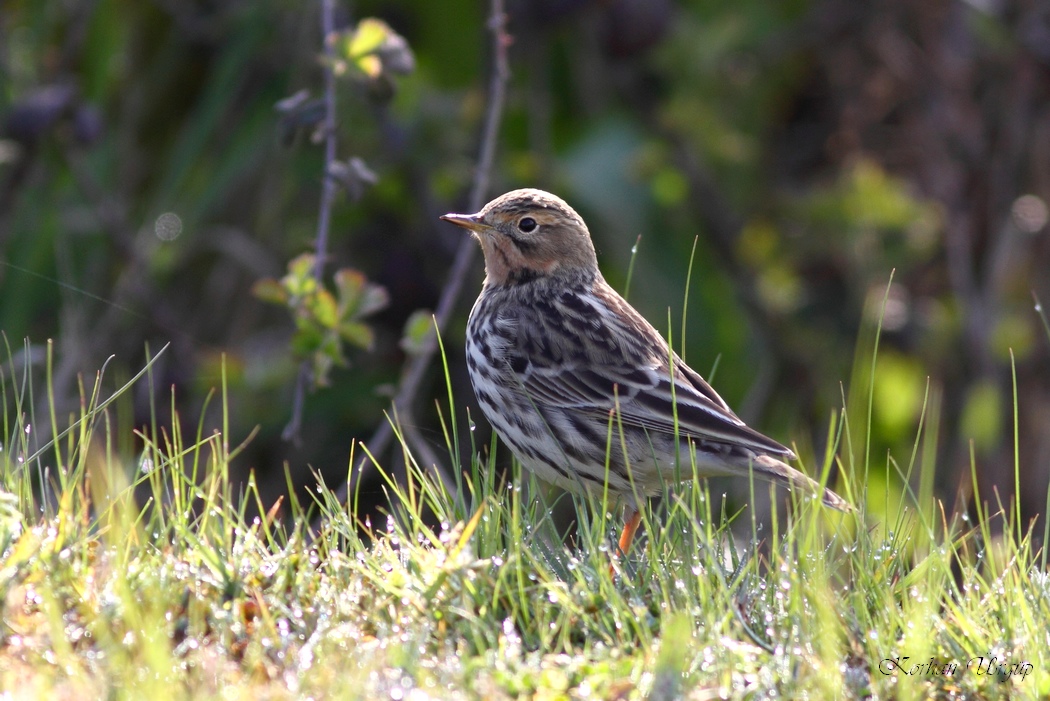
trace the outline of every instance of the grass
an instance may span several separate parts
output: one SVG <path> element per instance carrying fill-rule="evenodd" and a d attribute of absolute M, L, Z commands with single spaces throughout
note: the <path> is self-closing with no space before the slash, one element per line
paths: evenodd
<path fill-rule="evenodd" d="M 8 348 L 0 379 L 3 418 L 0 457 L 0 691 L 2 699 L 73 698 L 314 699 L 537 698 L 1036 698 L 1050 696 L 1050 574 L 1017 510 L 981 495 L 975 513 L 947 513 L 932 496 L 934 417 L 923 416 L 908 463 L 887 468 L 919 490 L 868 509 L 864 482 L 835 485 L 862 506 L 858 516 L 830 514 L 809 498 L 798 498 L 786 516 L 762 525 L 746 514 L 733 513 L 702 484 L 674 489 L 644 511 L 644 535 L 626 559 L 610 560 L 620 516 L 614 506 L 575 502 L 579 532 L 565 545 L 537 488 L 523 489 L 527 476 L 499 479 L 492 446 L 473 445 L 474 432 L 443 423 L 451 465 L 466 439 L 475 458 L 458 469 L 459 491 L 453 495 L 405 450 L 409 479 L 400 485 L 383 472 L 390 508 L 383 523 L 356 519 L 355 496 L 343 506 L 322 483 L 309 503 L 263 504 L 255 484 L 232 485 L 228 467 L 238 452 L 227 433 L 173 424 L 138 431 L 139 454 L 128 450 L 130 429 L 117 423 L 99 379 L 81 390 L 82 406 L 61 435 L 48 372 L 41 393 Z M 867 426 L 844 408 L 829 423 L 829 451 L 819 465 L 849 467 L 855 451 L 868 475 Z M 36 447 L 33 430 L 51 425 L 49 445 Z M 864 383 L 843 407 L 866 407 Z M 450 391 L 442 415 L 452 416 L 456 401 Z M 321 515 L 319 533 L 307 527 L 316 512 Z"/>

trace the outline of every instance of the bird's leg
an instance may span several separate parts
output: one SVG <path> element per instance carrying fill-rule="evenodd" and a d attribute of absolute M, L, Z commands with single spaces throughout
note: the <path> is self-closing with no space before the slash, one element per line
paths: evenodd
<path fill-rule="evenodd" d="M 640 524 L 640 511 L 634 508 L 628 515 L 619 542 L 619 552 L 626 555 L 632 543 Z"/>
<path fill-rule="evenodd" d="M 632 509 L 628 514 L 619 542 L 617 551 L 613 553 L 613 560 L 617 559 L 622 553 L 625 556 L 634 538 L 640 524 L 640 511 L 637 509 Z M 609 571 L 611 577 L 615 577 L 615 563 L 610 563 Z"/>

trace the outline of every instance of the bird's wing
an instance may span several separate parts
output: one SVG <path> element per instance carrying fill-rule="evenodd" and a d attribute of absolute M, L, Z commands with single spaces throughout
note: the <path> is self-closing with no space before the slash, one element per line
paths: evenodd
<path fill-rule="evenodd" d="M 535 335 L 518 345 L 518 369 L 511 378 L 538 406 L 547 405 L 607 419 L 611 415 L 625 426 L 636 426 L 651 432 L 675 434 L 696 439 L 741 446 L 757 452 L 792 457 L 791 450 L 745 425 L 706 381 L 669 350 L 659 333 L 617 295 L 620 306 L 596 305 L 591 314 L 551 314 L 549 309 L 532 321 Z M 581 312 L 580 306 L 592 301 L 575 299 L 571 307 Z M 586 342 L 580 343 L 580 327 L 587 322 L 583 336 Z M 543 347 L 537 348 L 536 338 L 544 339 Z"/>

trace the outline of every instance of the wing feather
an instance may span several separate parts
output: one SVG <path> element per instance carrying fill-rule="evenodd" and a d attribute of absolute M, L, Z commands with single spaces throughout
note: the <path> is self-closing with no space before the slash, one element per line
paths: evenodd
<path fill-rule="evenodd" d="M 524 341 L 507 350 L 520 360 L 513 366 L 525 368 L 512 379 L 535 403 L 573 410 L 605 420 L 618 405 L 620 422 L 652 432 L 674 434 L 676 425 L 679 436 L 743 447 L 761 453 L 792 457 L 792 450 L 746 426 L 700 375 L 686 365 L 677 355 L 672 355 L 660 334 L 611 289 L 607 288 L 614 297 L 598 298 L 580 294 L 555 306 L 557 313 L 552 314 L 550 307 L 528 319 L 523 326 L 532 328 L 545 342 L 545 352 L 537 352 L 537 345 Z M 580 329 L 585 329 L 586 342 L 580 343 Z"/>

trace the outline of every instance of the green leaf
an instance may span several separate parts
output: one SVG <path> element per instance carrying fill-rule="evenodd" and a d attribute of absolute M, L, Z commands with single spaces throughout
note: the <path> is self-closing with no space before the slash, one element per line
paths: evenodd
<path fill-rule="evenodd" d="M 355 62 L 361 72 L 371 78 L 378 78 L 382 73 L 383 64 L 379 57 L 375 55 L 368 55 L 360 58 Z"/>
<path fill-rule="evenodd" d="M 297 321 L 298 332 L 293 335 L 291 343 L 293 352 L 300 357 L 308 357 L 321 347 L 324 339 L 323 334 L 320 329 L 303 320 L 301 323 Z"/>
<path fill-rule="evenodd" d="M 414 311 L 405 323 L 403 335 L 399 345 L 407 354 L 414 355 L 422 351 L 434 332 L 433 312 L 426 309 Z"/>
<path fill-rule="evenodd" d="M 363 74 L 374 81 L 388 74 L 409 74 L 415 69 L 415 58 L 406 40 L 381 20 L 374 18 L 366 18 L 360 21 L 355 29 L 341 32 L 334 37 L 336 57 L 327 61 L 336 75 L 344 75 L 348 66 L 353 65 Z"/>
<path fill-rule="evenodd" d="M 267 278 L 256 281 L 252 287 L 252 295 L 265 302 L 282 305 L 288 304 L 289 295 L 285 288 L 276 280 Z"/>
<path fill-rule="evenodd" d="M 386 290 L 381 286 L 370 283 L 365 287 L 362 295 L 357 312 L 357 318 L 364 318 L 386 307 L 389 301 L 389 296 Z"/>
<path fill-rule="evenodd" d="M 389 298 L 386 290 L 382 287 L 369 282 L 361 272 L 353 269 L 345 268 L 335 272 L 335 283 L 339 300 L 340 318 L 346 320 L 351 320 L 363 318 L 383 308 L 388 304 Z"/>
<path fill-rule="evenodd" d="M 315 319 L 318 325 L 326 329 L 334 329 L 339 322 L 339 317 L 338 308 L 335 297 L 327 289 L 319 289 L 316 294 L 310 296 L 309 301 L 309 310 Z"/>
<path fill-rule="evenodd" d="M 344 268 L 337 271 L 333 276 L 342 315 L 353 314 L 359 304 L 359 300 L 367 280 L 363 273 L 354 269 Z"/>
<path fill-rule="evenodd" d="M 374 341 L 374 333 L 370 327 L 360 322 L 345 322 L 339 325 L 339 332 L 343 339 L 359 348 L 370 349 Z"/>
<path fill-rule="evenodd" d="M 318 284 L 313 275 L 315 257 L 311 254 L 306 253 L 296 257 L 288 265 L 288 273 L 282 278 L 281 282 L 290 295 L 297 297 L 303 297 L 311 294 L 318 288 Z"/>
<path fill-rule="evenodd" d="M 374 18 L 365 18 L 359 22 L 356 28 L 344 43 L 344 53 L 347 58 L 354 61 L 373 53 L 380 48 L 392 30 L 384 21 Z"/>

